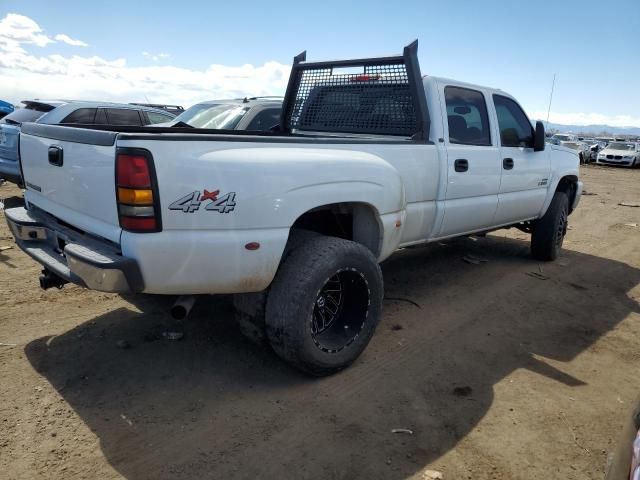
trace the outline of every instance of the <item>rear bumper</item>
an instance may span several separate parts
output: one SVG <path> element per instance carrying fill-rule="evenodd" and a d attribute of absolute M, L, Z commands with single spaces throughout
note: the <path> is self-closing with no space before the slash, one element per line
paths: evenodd
<path fill-rule="evenodd" d="M 144 284 L 138 264 L 135 260 L 122 256 L 115 245 L 78 232 L 61 225 L 52 217 L 43 213 L 19 207 L 6 210 L 5 215 L 10 229 L 19 247 L 47 269 L 67 281 L 90 289 L 107 292 L 140 292 L 144 290 Z"/>
<path fill-rule="evenodd" d="M 634 160 L 619 160 L 601 159 L 597 159 L 595 164 L 610 165 L 615 165 L 619 166 L 630 167 L 634 166 Z"/>

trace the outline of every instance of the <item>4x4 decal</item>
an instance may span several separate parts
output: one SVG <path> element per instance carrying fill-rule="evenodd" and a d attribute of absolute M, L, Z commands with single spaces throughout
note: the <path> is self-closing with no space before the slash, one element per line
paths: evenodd
<path fill-rule="evenodd" d="M 209 191 L 205 189 L 202 193 L 199 191 L 195 191 L 171 203 L 168 208 L 171 210 L 179 210 L 185 213 L 193 213 L 199 210 L 202 203 L 208 200 L 211 202 L 206 205 L 205 210 L 214 211 L 221 213 L 228 213 L 233 211 L 236 205 L 235 200 L 235 192 L 230 192 L 218 198 L 220 190 Z"/>

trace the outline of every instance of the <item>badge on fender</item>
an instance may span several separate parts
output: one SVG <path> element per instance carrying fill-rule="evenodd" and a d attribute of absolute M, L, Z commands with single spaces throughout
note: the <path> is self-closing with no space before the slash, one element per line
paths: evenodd
<path fill-rule="evenodd" d="M 219 198 L 220 190 L 209 191 L 205 189 L 202 193 L 199 191 L 195 191 L 171 203 L 168 208 L 171 210 L 179 210 L 185 213 L 193 213 L 199 210 L 202 203 L 208 200 L 211 202 L 206 205 L 205 210 L 212 211 L 216 211 L 220 213 L 228 213 L 233 211 L 236 205 L 235 200 L 235 192 L 230 192 L 220 197 Z"/>

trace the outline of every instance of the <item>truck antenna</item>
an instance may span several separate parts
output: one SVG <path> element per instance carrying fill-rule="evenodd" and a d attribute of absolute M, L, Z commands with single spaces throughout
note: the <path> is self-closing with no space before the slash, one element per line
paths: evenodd
<path fill-rule="evenodd" d="M 546 128 L 548 131 L 548 128 L 550 112 L 552 101 L 554 90 L 556 78 L 556 73 L 554 73 L 551 90 L 547 116 L 546 123 Z"/>

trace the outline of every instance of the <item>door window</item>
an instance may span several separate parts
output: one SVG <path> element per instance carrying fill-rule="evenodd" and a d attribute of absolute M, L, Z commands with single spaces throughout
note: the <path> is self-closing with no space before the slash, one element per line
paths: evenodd
<path fill-rule="evenodd" d="M 500 131 L 501 145 L 509 147 L 528 147 L 532 148 L 534 145 L 534 133 L 532 125 L 524 112 L 516 102 L 509 98 L 499 95 L 493 95 L 494 102 Z"/>
<path fill-rule="evenodd" d="M 122 109 L 109 108 L 107 111 L 108 118 L 111 125 L 132 126 L 140 126 L 141 122 L 139 114 L 137 110 L 129 109 Z"/>
<path fill-rule="evenodd" d="M 245 130 L 267 131 L 276 125 L 280 123 L 280 108 L 266 108 L 259 112 L 251 121 Z"/>
<path fill-rule="evenodd" d="M 449 86 L 444 89 L 449 129 L 449 142 L 455 144 L 489 146 L 491 145 L 491 140 L 488 116 L 485 99 L 481 92 L 465 88 L 455 87 Z"/>

